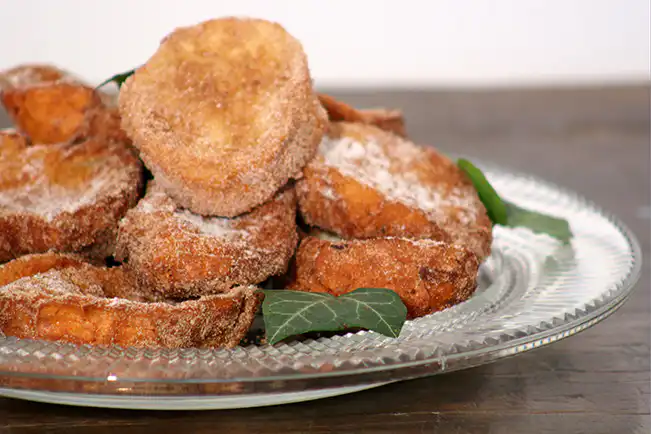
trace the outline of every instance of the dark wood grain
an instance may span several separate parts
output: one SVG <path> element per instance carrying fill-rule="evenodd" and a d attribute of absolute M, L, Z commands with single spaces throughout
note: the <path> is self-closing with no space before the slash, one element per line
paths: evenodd
<path fill-rule="evenodd" d="M 645 261 L 643 275 L 631 300 L 604 323 L 571 338 L 532 352 L 475 369 L 390 385 L 352 395 L 299 404 L 244 410 L 189 412 L 143 412 L 78 408 L 0 399 L 0 432 L 72 433 L 202 432 L 247 433 L 393 433 L 397 432 L 506 433 L 648 433 L 651 428 L 650 403 L 650 262 Z M 649 161 L 649 87 L 643 86 L 596 89 L 472 91 L 351 92 L 335 93 L 354 105 L 365 106 L 385 105 L 404 109 L 408 122 L 408 133 L 418 142 L 437 145 L 443 150 L 464 153 L 547 178 L 581 193 L 617 214 L 638 234 L 645 256 L 649 258 Z"/>

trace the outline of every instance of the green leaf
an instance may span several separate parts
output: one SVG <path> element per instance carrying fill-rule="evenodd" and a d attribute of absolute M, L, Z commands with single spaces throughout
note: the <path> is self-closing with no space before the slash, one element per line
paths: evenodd
<path fill-rule="evenodd" d="M 353 328 L 361 328 L 377 332 L 390 337 L 398 337 L 406 318 L 407 310 L 400 298 L 393 290 L 374 288 L 361 288 L 337 297 L 324 293 L 313 293 L 289 290 L 263 290 L 265 296 L 262 307 L 267 343 L 274 344 L 288 337 L 310 332 L 329 331 L 341 331 Z"/>
<path fill-rule="evenodd" d="M 474 164 L 467 160 L 460 158 L 457 162 L 458 167 L 465 172 L 473 184 L 477 192 L 479 197 L 486 209 L 489 217 L 494 224 L 506 225 L 508 217 L 506 206 L 495 190 L 485 177 L 481 170 L 477 168 Z"/>
<path fill-rule="evenodd" d="M 367 329 L 391 337 L 398 338 L 407 315 L 407 309 L 397 293 L 389 289 L 373 288 L 360 288 L 336 298 L 340 304 L 347 307 L 343 310 L 344 324 L 347 328 L 354 327 Z"/>
<path fill-rule="evenodd" d="M 135 70 L 135 69 L 128 71 L 125 71 L 127 72 L 117 74 L 111 77 L 104 81 L 95 88 L 98 89 L 111 82 L 113 82 L 117 85 L 118 89 L 121 88 L 122 84 L 126 81 L 127 78 L 134 74 Z"/>
<path fill-rule="evenodd" d="M 508 218 L 507 226 L 514 227 L 526 227 L 536 233 L 543 233 L 549 235 L 558 239 L 564 243 L 568 243 L 573 236 L 568 222 L 564 219 L 551 216 L 524 209 L 512 203 L 504 202 L 507 208 Z"/>
<path fill-rule="evenodd" d="M 493 223 L 510 227 L 525 227 L 536 233 L 546 234 L 558 239 L 564 243 L 568 243 L 573 236 L 568 222 L 564 219 L 524 209 L 512 203 L 502 200 L 480 169 L 473 165 L 470 161 L 460 158 L 457 162 L 458 167 L 467 174 L 478 193 L 479 197 L 486 209 L 489 217 Z"/>

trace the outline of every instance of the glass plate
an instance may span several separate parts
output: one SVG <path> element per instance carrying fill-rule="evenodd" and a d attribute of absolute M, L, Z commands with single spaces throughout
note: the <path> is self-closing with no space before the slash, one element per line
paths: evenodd
<path fill-rule="evenodd" d="M 466 302 L 444 311 L 406 323 L 399 338 L 394 339 L 367 332 L 276 345 L 240 347 L 233 350 L 184 349 L 168 350 L 81 346 L 0 336 L 0 395 L 40 401 L 106 407 L 156 409 L 210 409 L 248 407 L 293 402 L 348 393 L 400 380 L 467 368 L 517 354 L 573 335 L 599 322 L 615 310 L 627 299 L 640 272 L 641 252 L 633 235 L 619 220 L 577 195 L 534 178 L 483 165 L 489 178 L 504 197 L 521 206 L 566 217 L 575 235 L 570 245 L 564 246 L 547 236 L 535 235 L 527 230 L 496 227 L 492 254 L 481 268 L 477 293 Z"/>

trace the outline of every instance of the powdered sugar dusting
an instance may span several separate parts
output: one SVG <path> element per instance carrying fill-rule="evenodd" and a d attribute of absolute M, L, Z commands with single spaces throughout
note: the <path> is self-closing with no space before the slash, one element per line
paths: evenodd
<path fill-rule="evenodd" d="M 332 200 L 336 200 L 337 196 L 335 190 L 330 186 L 326 185 L 322 187 L 321 186 L 320 193 L 326 198 Z"/>
<path fill-rule="evenodd" d="M 429 239 L 416 239 L 401 237 L 385 237 L 385 239 L 392 240 L 396 240 L 409 243 L 418 246 L 445 246 L 449 244 L 437 240 Z"/>
<path fill-rule="evenodd" d="M 47 85 L 53 83 L 74 83 L 79 82 L 78 78 L 70 73 L 48 65 L 28 65 L 22 65 L 0 73 L 0 89 L 34 87 Z"/>
<path fill-rule="evenodd" d="M 116 259 L 127 263 L 142 282 L 167 297 L 180 298 L 216 293 L 238 284 L 258 283 L 273 275 L 284 273 L 297 245 L 296 216 L 296 198 L 294 189 L 283 189 L 270 201 L 248 213 L 232 218 L 199 215 L 178 206 L 162 189 L 155 178 L 148 186 L 147 193 L 134 209 L 129 210 L 119 226 L 116 250 Z"/>
<path fill-rule="evenodd" d="M 136 211 L 147 213 L 160 212 L 171 213 L 173 218 L 180 222 L 179 227 L 188 226 L 196 230 L 201 234 L 222 239 L 230 242 L 247 239 L 250 235 L 250 231 L 236 228 L 238 220 L 220 217 L 208 217 L 196 214 L 186 209 L 178 208 L 168 196 L 161 190 L 156 187 L 152 187 L 146 196 L 137 204 Z"/>
<path fill-rule="evenodd" d="M 312 228 L 309 233 L 310 236 L 326 241 L 337 243 L 344 242 L 344 243 L 357 242 L 364 243 L 364 240 L 347 240 L 331 232 L 322 230 L 317 228 Z M 381 238 L 388 240 L 396 240 L 406 242 L 418 246 L 442 246 L 447 244 L 438 240 L 428 239 L 416 239 L 401 237 L 386 236 Z"/>
<path fill-rule="evenodd" d="M 140 200 L 135 208 L 130 212 L 141 212 L 147 214 L 157 212 L 167 212 L 172 213 L 176 210 L 176 206 L 168 196 L 163 192 L 155 187 L 155 182 L 150 182 L 146 196 Z"/>
<path fill-rule="evenodd" d="M 173 214 L 176 218 L 191 225 L 196 228 L 203 234 L 228 240 L 247 239 L 250 233 L 244 230 L 240 230 L 233 227 L 233 219 L 218 217 L 205 217 L 186 210 L 177 211 Z"/>
<path fill-rule="evenodd" d="M 310 236 L 315 237 L 322 240 L 333 242 L 340 242 L 345 240 L 339 236 L 331 232 L 312 227 L 309 233 Z"/>
<path fill-rule="evenodd" d="M 88 182 L 74 187 L 64 186 L 52 181 L 45 170 L 45 159 L 52 155 L 41 146 L 33 146 L 26 149 L 23 153 L 22 165 L 14 177 L 16 179 L 28 179 L 27 183 L 20 183 L 14 188 L 0 189 L 0 212 L 23 212 L 35 214 L 50 222 L 63 213 L 73 213 L 87 206 L 94 204 L 102 197 L 109 195 L 117 189 L 121 189 L 132 180 L 132 174 L 128 171 L 123 169 L 123 164 L 117 155 L 105 155 L 101 157 L 101 161 L 89 161 L 93 166 L 93 172 L 89 177 Z"/>
<path fill-rule="evenodd" d="M 435 186 L 424 183 L 413 169 L 427 157 L 421 148 L 405 140 L 395 139 L 395 146 L 384 147 L 371 136 L 364 143 L 349 137 L 333 138 L 325 136 L 320 145 L 319 151 L 326 166 L 335 168 L 344 175 L 352 178 L 378 191 L 388 199 L 425 212 L 431 221 L 446 222 L 450 214 L 449 209 L 453 208 L 460 223 L 468 224 L 476 218 L 477 210 L 474 199 L 459 188 L 444 191 L 440 191 Z M 332 194 L 326 190 L 320 192 L 327 197 Z"/>
<path fill-rule="evenodd" d="M 86 295 L 98 297 L 103 297 L 104 293 L 101 287 L 95 283 L 88 284 L 83 286 L 79 285 L 75 285 L 71 282 L 63 280 L 59 277 L 64 274 L 60 271 L 56 270 L 33 276 L 24 277 L 18 280 L 4 288 L 3 295 L 11 294 L 14 298 L 39 297 L 47 297 L 52 300 L 57 300 L 62 301 L 71 296 Z"/>

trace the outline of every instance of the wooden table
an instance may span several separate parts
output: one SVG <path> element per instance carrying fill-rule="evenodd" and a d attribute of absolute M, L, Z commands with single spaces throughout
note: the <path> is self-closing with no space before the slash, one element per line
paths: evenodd
<path fill-rule="evenodd" d="M 647 260 L 635 294 L 629 302 L 605 322 L 577 336 L 507 360 L 469 370 L 395 384 L 352 395 L 299 404 L 246 410 L 187 412 L 140 412 L 68 407 L 0 399 L 0 432 L 77 433 L 141 432 L 168 433 L 321 433 L 325 432 L 350 433 L 442 432 L 447 433 L 648 433 L 651 428 L 650 404 L 650 331 L 649 264 Z M 530 172 L 571 188 L 618 214 L 638 235 L 646 258 L 649 254 L 649 161 L 649 90 L 647 86 L 595 89 L 479 91 L 348 92 L 338 93 L 354 104 L 399 107 L 405 110 L 411 137 L 418 142 L 433 144 L 445 150 L 465 153 L 497 162 L 513 169 Z"/>

